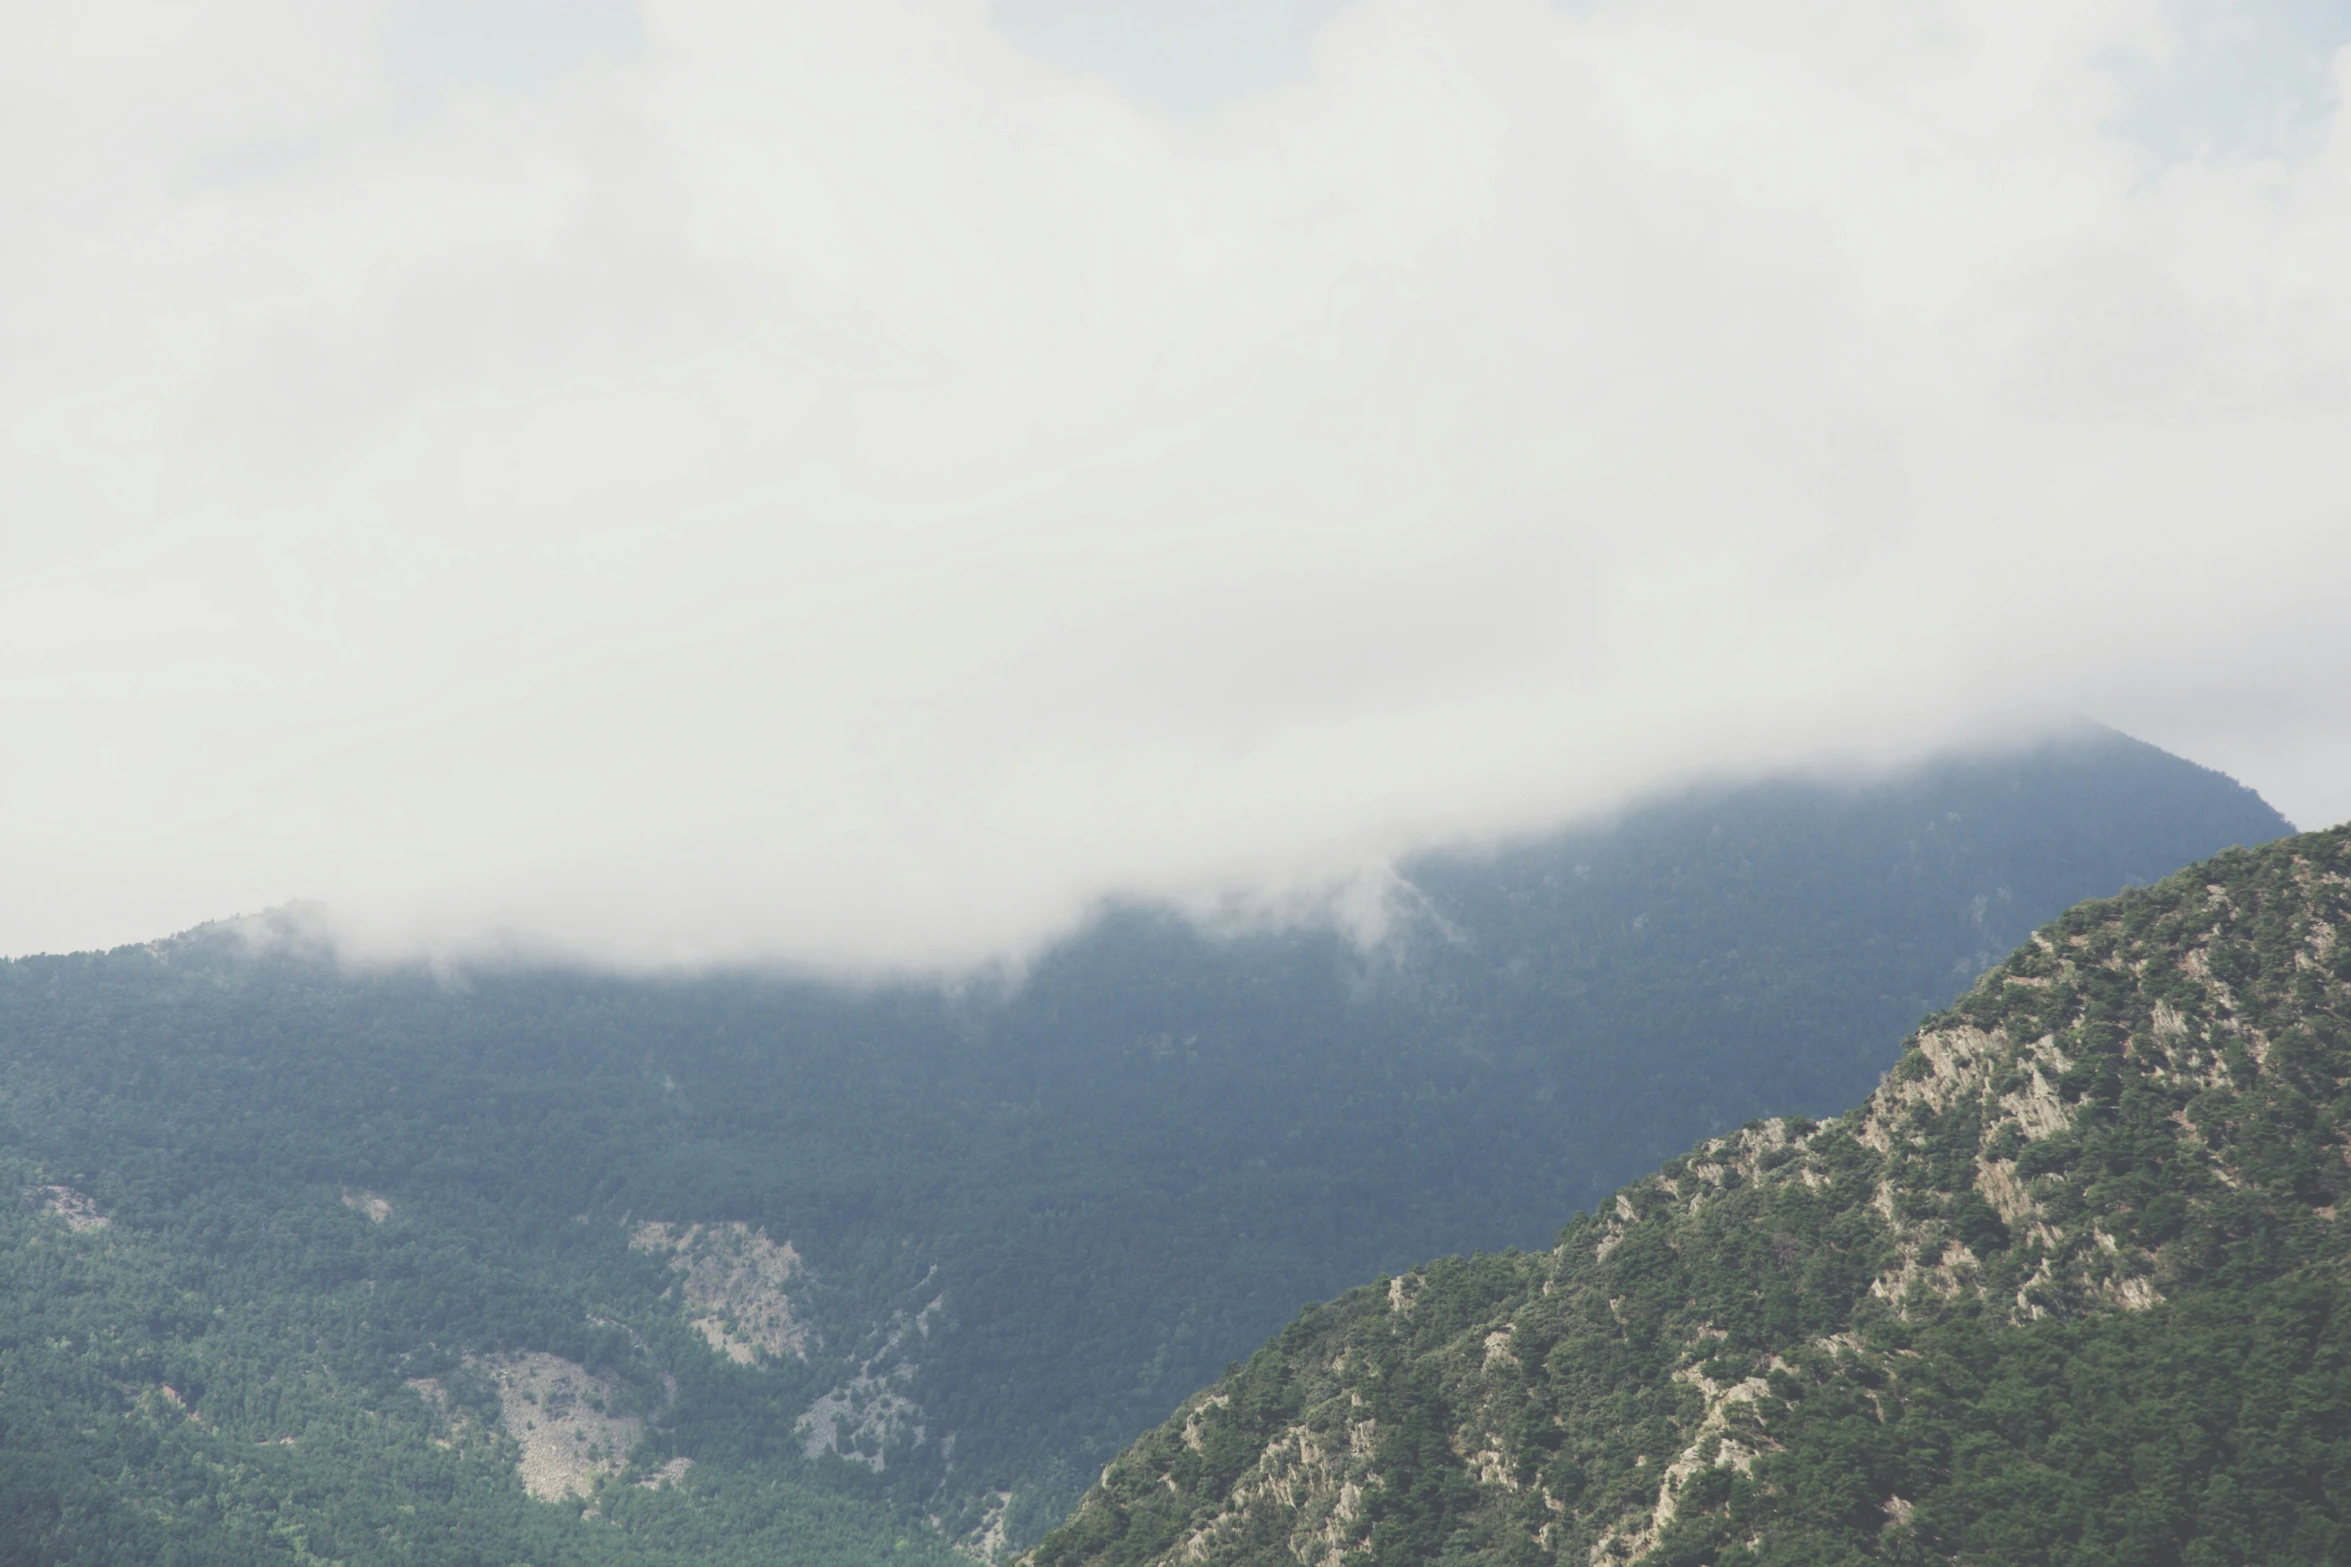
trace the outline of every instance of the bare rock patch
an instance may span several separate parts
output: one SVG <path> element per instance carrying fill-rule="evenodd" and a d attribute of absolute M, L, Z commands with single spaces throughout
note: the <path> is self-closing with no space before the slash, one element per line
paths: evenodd
<path fill-rule="evenodd" d="M 713 1225 L 678 1225 L 647 1221 L 636 1226 L 630 1238 L 631 1249 L 669 1254 L 670 1266 L 683 1274 L 682 1293 L 691 1325 L 715 1351 L 740 1364 L 753 1364 L 763 1356 L 806 1358 L 812 1335 L 808 1326 L 795 1318 L 786 1285 L 802 1270 L 802 1259 L 788 1241 L 779 1243 L 741 1220 Z"/>
<path fill-rule="evenodd" d="M 886 1449 L 910 1436 L 916 1446 L 927 1440 L 923 1409 L 904 1392 L 904 1383 L 912 1377 L 913 1367 L 903 1362 L 881 1374 L 862 1373 L 821 1396 L 795 1422 L 806 1456 L 813 1460 L 829 1450 L 881 1473 L 886 1467 Z"/>
<path fill-rule="evenodd" d="M 67 1185 L 43 1185 L 30 1188 L 24 1193 L 25 1201 L 33 1210 L 60 1218 L 73 1233 L 82 1233 L 107 1228 L 111 1221 L 89 1196 Z"/>
<path fill-rule="evenodd" d="M 888 1447 L 902 1444 L 920 1446 L 928 1439 L 925 1410 L 910 1395 L 919 1367 L 899 1354 L 910 1326 L 929 1337 L 929 1320 L 945 1303 L 939 1296 L 911 1318 L 901 1314 L 879 1350 L 861 1364 L 858 1374 L 821 1396 L 794 1422 L 806 1456 L 813 1460 L 830 1451 L 879 1473 L 886 1469 Z M 943 1442 L 952 1445 L 952 1432 Z"/>
<path fill-rule="evenodd" d="M 491 1379 L 499 1394 L 502 1426 L 520 1447 L 519 1471 L 526 1490 L 535 1499 L 553 1501 L 572 1495 L 590 1496 L 599 1478 L 619 1472 L 643 1433 L 639 1417 L 612 1412 L 619 1389 L 577 1363 L 539 1351 L 483 1357 L 472 1364 Z"/>

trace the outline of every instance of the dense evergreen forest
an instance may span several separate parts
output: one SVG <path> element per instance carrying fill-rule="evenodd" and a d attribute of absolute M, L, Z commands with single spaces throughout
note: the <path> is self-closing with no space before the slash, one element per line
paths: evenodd
<path fill-rule="evenodd" d="M 1034 1552 L 1034 1567 L 1126 1567 L 1147 1563 L 1640 1563 L 1655 1567 L 1828 1567 L 1871 1562 L 2083 1567 L 2338 1562 L 2351 1559 L 2351 1244 L 2339 1214 L 2351 1177 L 2351 827 L 2222 855 L 2153 887 L 2072 909 L 1923 1027 L 1868 1102 L 1829 1122 L 1775 1117 L 1706 1141 L 1567 1225 L 1549 1251 L 1448 1258 L 1314 1306 L 1113 1464 L 1073 1518 Z"/>
<path fill-rule="evenodd" d="M 1560 1221 L 1674 1151 L 1765 1111 L 1828 1115 L 1868 1090 L 1908 1026 L 2066 905 L 2289 830 L 2249 790 L 2120 736 L 2098 733 L 1852 786 L 1796 781 L 1696 791 L 1539 840 L 1401 865 L 1388 936 L 1368 950 L 1322 927 L 1216 937 L 1153 907 L 1111 907 L 1020 977 L 859 987 L 762 974 L 640 981 L 565 970 L 347 971 L 322 954 L 255 948 L 224 927 L 130 949 L 0 964 L 0 1165 L 25 1202 L 0 1214 L 0 1561 L 370 1561 L 428 1563 L 915 1560 L 1036 1540 L 1123 1445 L 1310 1300 L 1439 1252 L 1544 1245 Z"/>

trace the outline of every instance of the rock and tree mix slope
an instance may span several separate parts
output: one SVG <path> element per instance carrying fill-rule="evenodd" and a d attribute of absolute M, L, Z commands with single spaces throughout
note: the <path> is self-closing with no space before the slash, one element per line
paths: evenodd
<path fill-rule="evenodd" d="M 1775 1118 L 1711 1139 L 1567 1226 L 1549 1252 L 1456 1257 L 1361 1288 L 1306 1313 L 1121 1457 L 1033 1558 L 1036 1567 L 1155 1563 L 1739 1563 L 2305 1563 L 2351 1559 L 2351 1248 L 2339 1210 L 2351 1181 L 2351 828 L 2226 854 L 2151 887 L 2070 910 L 1920 1028 L 1866 1104 L 1829 1122 Z"/>

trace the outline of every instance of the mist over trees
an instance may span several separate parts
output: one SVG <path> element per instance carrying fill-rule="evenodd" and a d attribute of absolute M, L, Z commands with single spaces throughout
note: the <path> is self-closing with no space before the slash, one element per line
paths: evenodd
<path fill-rule="evenodd" d="M 741 974 L 655 981 L 560 970 L 346 972 L 313 954 L 251 951 L 224 929 L 133 948 L 0 965 L 0 1151 L 21 1191 L 69 1190 L 107 1223 L 78 1231 L 48 1209 L 11 1214 L 0 1335 L 0 1492 L 49 1560 L 108 1560 L 115 1540 L 194 1561 L 310 1554 L 388 1560 L 861 1560 L 956 1540 L 1035 1540 L 1123 1445 L 1312 1300 L 1444 1252 L 1543 1245 L 1562 1220 L 1689 1143 L 1765 1112 L 1830 1115 L 1868 1091 L 1909 1025 L 2067 904 L 2288 829 L 2249 790 L 2109 733 L 1938 764 L 1867 786 L 1785 781 L 1691 793 L 1487 855 L 1433 855 L 1405 865 L 1387 936 L 1369 949 L 1320 926 L 1219 937 L 1154 907 L 1114 908 L 1037 962 L 1017 989 L 912 983 L 869 989 Z M 526 1498 L 513 1468 L 545 1413 L 498 1378 L 525 1355 L 571 1364 L 636 1446 L 595 1456 L 569 1511 Z M 684 1257 L 646 1245 L 646 1225 L 671 1238 L 738 1225 L 778 1257 L 800 1349 L 721 1354 L 732 1308 L 698 1307 Z"/>
<path fill-rule="evenodd" d="M 1635 1562 L 1654 1567 L 1841 1567 L 1858 1563 L 2177 1564 L 2340 1561 L 2351 1546 L 2351 1352 L 2341 1204 L 2351 1193 L 2344 1127 L 2351 1080 L 2351 828 L 2224 854 L 2153 886 L 2070 909 L 1919 1030 L 1875 1093 L 1834 1120 L 1774 1116 L 1704 1141 L 1570 1222 L 1549 1249 L 1441 1259 L 1307 1310 L 1108 1468 L 1072 1521 L 1039 1546 L 1037 1567 L 1138 1567 L 1155 1562 L 1353 1564 Z"/>

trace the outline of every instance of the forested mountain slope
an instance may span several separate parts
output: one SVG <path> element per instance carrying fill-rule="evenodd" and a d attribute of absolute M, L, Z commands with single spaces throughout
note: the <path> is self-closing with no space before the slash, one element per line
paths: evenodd
<path fill-rule="evenodd" d="M 2229 853 L 2149 888 L 2068 911 L 1917 1032 L 1868 1102 L 1831 1122 L 1772 1118 L 1710 1140 L 1568 1225 L 1549 1252 L 1452 1258 L 1356 1290 L 1305 1314 L 1114 1463 L 1071 1520 L 1033 1553 L 1036 1567 L 1153 1563 L 1847 1563 L 2308 1563 L 2351 1560 L 2351 1223 L 2338 1216 L 2351 1174 L 2351 827 Z"/>
<path fill-rule="evenodd" d="M 1401 868 L 1389 938 L 1367 952 L 1328 928 L 1217 938 L 1162 910 L 1115 909 L 1034 963 L 1023 981 L 853 987 L 748 974 L 659 981 L 546 970 L 352 972 L 296 950 L 254 952 L 224 929 L 114 952 L 0 964 L 0 1176 L 29 1197 L 0 1224 L 0 1514 L 40 1560 L 644 1561 L 833 1560 L 1036 1539 L 1122 1446 L 1309 1299 L 1444 1250 L 1540 1243 L 1568 1213 L 1693 1140 L 1765 1110 L 1825 1113 L 1867 1090 L 1902 1029 L 2065 904 L 2288 829 L 2249 790 L 2118 735 L 2093 734 L 1850 787 L 1793 781 L 1695 792 L 1487 856 L 1430 856 Z"/>

